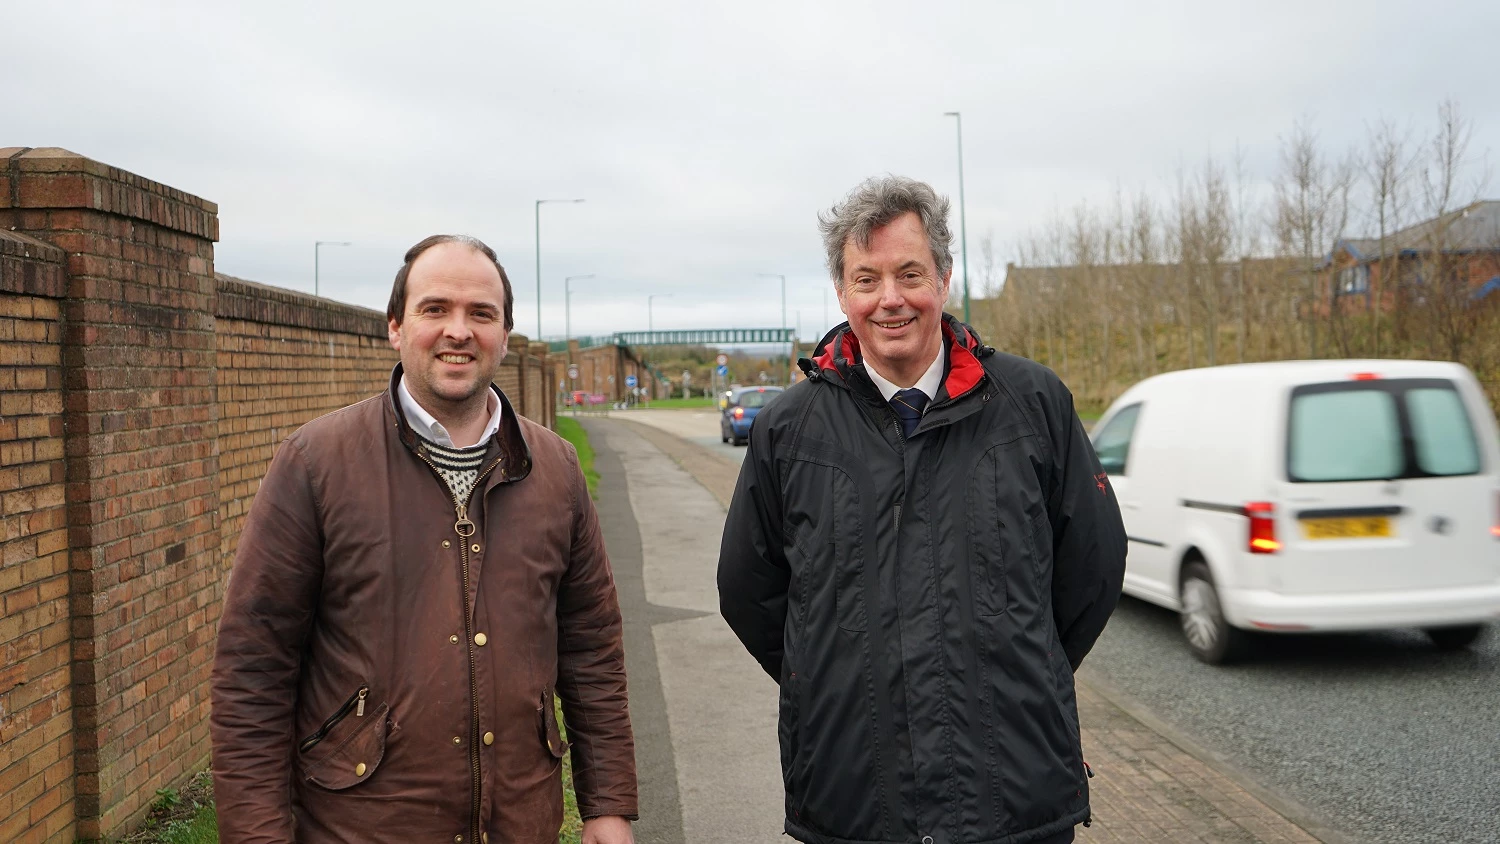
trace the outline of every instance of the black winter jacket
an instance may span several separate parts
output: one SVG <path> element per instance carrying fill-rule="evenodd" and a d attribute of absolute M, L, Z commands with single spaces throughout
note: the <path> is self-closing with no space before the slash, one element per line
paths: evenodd
<path fill-rule="evenodd" d="M 789 836 L 815 844 L 1021 844 L 1059 833 L 1090 817 L 1072 674 L 1102 631 L 1120 593 L 1127 547 L 1117 502 L 1062 383 L 1044 366 L 985 347 L 970 328 L 944 316 L 948 363 L 944 382 L 910 440 L 865 370 L 847 322 L 829 334 L 802 368 L 809 375 L 761 412 L 754 426 L 723 536 L 718 575 L 722 614 L 750 652 L 780 685 L 779 733 Z"/>

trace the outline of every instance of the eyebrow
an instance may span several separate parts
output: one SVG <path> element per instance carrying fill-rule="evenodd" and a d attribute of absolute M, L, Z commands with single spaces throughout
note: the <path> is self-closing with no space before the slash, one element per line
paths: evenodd
<path fill-rule="evenodd" d="M 428 304 L 447 305 L 451 305 L 453 300 L 447 297 L 430 295 L 427 295 L 415 301 L 411 308 L 415 309 L 419 309 Z M 486 308 L 495 310 L 499 310 L 499 306 L 492 302 L 482 300 L 477 302 L 471 303 L 471 308 Z"/>
<path fill-rule="evenodd" d="M 917 259 L 912 259 L 905 262 L 896 268 L 897 273 L 913 267 L 920 269 L 926 269 Z M 856 275 L 861 273 L 878 274 L 877 270 L 871 267 L 864 265 L 857 265 L 850 270 L 851 273 Z"/>

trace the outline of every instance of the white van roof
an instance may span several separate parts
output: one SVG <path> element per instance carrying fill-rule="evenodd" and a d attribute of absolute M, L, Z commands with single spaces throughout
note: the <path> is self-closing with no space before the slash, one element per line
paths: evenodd
<path fill-rule="evenodd" d="M 1252 381 L 1259 384 L 1270 382 L 1288 385 L 1352 379 L 1357 375 L 1368 373 L 1379 378 L 1413 378 L 1434 377 L 1463 378 L 1469 370 L 1454 362 L 1386 359 L 1332 359 L 1328 360 L 1305 360 L 1234 364 L 1174 371 L 1153 376 L 1132 387 L 1130 393 L 1151 384 L 1153 388 L 1160 385 L 1189 386 L 1210 381 L 1217 384 L 1236 381 Z"/>

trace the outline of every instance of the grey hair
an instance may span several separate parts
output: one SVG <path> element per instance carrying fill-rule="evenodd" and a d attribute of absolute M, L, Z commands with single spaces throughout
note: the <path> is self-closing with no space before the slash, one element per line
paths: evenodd
<path fill-rule="evenodd" d="M 851 239 L 861 248 L 867 248 L 873 231 L 908 213 L 916 213 L 925 231 L 939 278 L 945 277 L 951 272 L 953 261 L 951 250 L 952 234 L 948 224 L 950 201 L 925 183 L 904 176 L 886 175 L 867 179 L 851 191 L 843 200 L 824 213 L 819 213 L 819 225 L 827 255 L 828 267 L 836 284 L 842 288 L 844 272 L 844 249 Z"/>

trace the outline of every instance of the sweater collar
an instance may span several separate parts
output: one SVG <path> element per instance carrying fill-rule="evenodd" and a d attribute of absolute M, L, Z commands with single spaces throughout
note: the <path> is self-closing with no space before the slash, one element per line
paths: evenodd
<path fill-rule="evenodd" d="M 532 466 L 531 454 L 516 412 L 503 391 L 493 384 L 489 387 L 500 403 L 498 428 L 485 440 L 488 444 L 483 465 L 488 466 L 496 459 L 500 460 L 499 470 L 492 475 L 491 484 L 497 479 L 506 482 L 521 480 L 528 475 Z M 388 420 L 397 430 L 398 437 L 407 448 L 420 456 L 427 446 L 407 419 L 398 396 L 403 369 L 399 361 L 393 368 L 384 404 Z"/>

